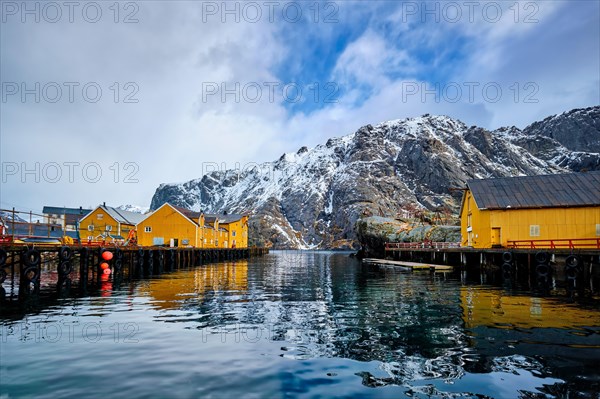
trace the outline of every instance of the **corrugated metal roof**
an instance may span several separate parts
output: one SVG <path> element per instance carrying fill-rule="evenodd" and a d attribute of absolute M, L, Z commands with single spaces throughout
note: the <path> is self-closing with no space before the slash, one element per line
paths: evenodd
<path fill-rule="evenodd" d="M 473 180 L 468 181 L 467 186 L 471 191 L 479 209 L 532 208 L 557 207 L 600 206 L 600 171 L 592 172 L 530 176 Z"/>
<path fill-rule="evenodd" d="M 132 225 L 136 225 L 144 219 L 147 215 L 142 214 L 134 212 L 127 211 L 107 206 L 102 205 L 101 208 L 105 210 L 108 214 L 120 223 L 123 223 Z"/>

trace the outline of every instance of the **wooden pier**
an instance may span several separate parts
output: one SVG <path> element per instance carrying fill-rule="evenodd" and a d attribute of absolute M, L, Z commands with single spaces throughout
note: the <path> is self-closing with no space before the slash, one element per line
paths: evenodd
<path fill-rule="evenodd" d="M 57 292 L 71 291 L 75 278 L 77 282 L 77 289 L 82 296 L 90 290 L 101 286 L 102 282 L 115 280 L 126 281 L 141 279 L 209 263 L 246 259 L 267 254 L 270 249 L 261 247 L 204 249 L 198 248 L 136 247 L 114 247 L 50 245 L 26 246 L 28 245 L 0 245 L 0 304 L 23 300 L 40 292 L 41 285 L 54 284 Z M 53 272 L 43 274 L 53 281 L 42 281 L 42 270 Z M 9 293 L 2 285 L 8 278 L 10 282 Z"/>
<path fill-rule="evenodd" d="M 554 285 L 558 282 L 568 287 L 589 287 L 592 292 L 596 292 L 600 283 L 600 248 L 494 248 L 486 249 L 463 247 L 452 245 L 432 245 L 433 243 L 405 243 L 387 243 L 385 247 L 385 260 L 396 262 L 413 262 L 423 264 L 445 265 L 457 268 L 485 271 L 499 271 L 505 280 L 509 280 L 518 275 L 527 276 L 543 285 Z"/>

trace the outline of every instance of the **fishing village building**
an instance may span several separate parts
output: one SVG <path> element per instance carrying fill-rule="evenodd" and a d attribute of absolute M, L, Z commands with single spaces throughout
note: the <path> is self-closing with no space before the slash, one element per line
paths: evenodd
<path fill-rule="evenodd" d="M 58 207 L 50 206 L 44 206 L 42 212 L 45 217 L 47 224 L 53 224 L 62 226 L 63 234 L 77 239 L 77 232 L 79 228 L 79 221 L 93 210 L 89 209 L 85 209 L 81 207 L 77 208 Z"/>
<path fill-rule="evenodd" d="M 79 232 L 81 240 L 89 242 L 123 243 L 129 235 L 130 231 L 135 229 L 136 225 L 142 221 L 147 215 L 115 208 L 103 204 L 94 209 L 81 219 Z"/>
<path fill-rule="evenodd" d="M 600 235 L 600 170 L 591 172 L 487 179 L 472 180 L 467 182 L 467 187 L 463 195 L 460 211 L 461 227 L 461 246 L 477 248 L 509 247 L 522 242 L 547 241 L 548 245 L 552 245 L 553 241 L 576 240 L 580 242 L 587 240 L 597 240 Z"/>
<path fill-rule="evenodd" d="M 161 246 L 207 248 L 246 248 L 248 244 L 248 216 L 235 214 L 227 215 L 206 214 L 165 203 L 137 224 L 137 230 L 138 244 L 142 246 Z"/>

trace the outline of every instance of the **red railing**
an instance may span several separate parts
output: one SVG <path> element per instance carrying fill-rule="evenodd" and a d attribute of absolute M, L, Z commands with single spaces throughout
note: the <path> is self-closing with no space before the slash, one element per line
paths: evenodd
<path fill-rule="evenodd" d="M 553 249 L 558 249 L 562 248 L 569 249 L 600 249 L 600 238 L 582 238 L 580 239 L 557 239 L 535 240 L 508 240 L 507 243 L 508 248 L 514 248 L 516 249 L 521 248 L 534 249 L 538 248 Z"/>
<path fill-rule="evenodd" d="M 451 248 L 456 248 L 460 247 L 460 242 L 436 242 L 426 241 L 424 242 L 391 242 L 385 243 L 385 249 L 407 249 L 430 248 L 438 249 Z"/>

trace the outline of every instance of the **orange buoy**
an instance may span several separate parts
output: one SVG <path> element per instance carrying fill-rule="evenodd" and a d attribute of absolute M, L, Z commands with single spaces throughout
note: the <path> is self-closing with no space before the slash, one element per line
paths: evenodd
<path fill-rule="evenodd" d="M 109 275 L 111 274 L 111 270 L 107 268 L 108 269 L 104 269 L 103 272 L 104 275 Z"/>
<path fill-rule="evenodd" d="M 105 270 L 109 269 L 109 264 L 105 262 L 104 262 L 100 264 L 100 268 L 103 270 Z"/>
<path fill-rule="evenodd" d="M 107 261 L 110 261 L 113 257 L 113 256 L 112 252 L 108 251 L 104 251 L 102 254 L 102 258 Z"/>

